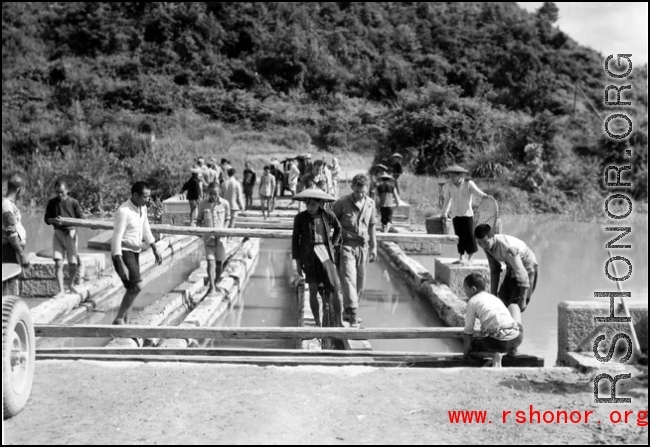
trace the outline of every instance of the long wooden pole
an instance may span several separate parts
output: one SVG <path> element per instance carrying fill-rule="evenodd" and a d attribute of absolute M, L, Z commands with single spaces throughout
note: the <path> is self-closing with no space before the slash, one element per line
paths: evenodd
<path fill-rule="evenodd" d="M 276 328 L 215 328 L 167 327 L 163 326 L 155 327 L 128 325 L 121 326 L 109 325 L 77 325 L 73 326 L 59 325 L 35 325 L 35 333 L 37 337 L 124 338 L 144 338 L 215 339 L 307 339 L 333 337 L 356 340 L 371 339 L 430 339 L 463 338 L 463 328 L 390 328 L 368 329 L 327 328 L 306 328 L 302 327 Z"/>
<path fill-rule="evenodd" d="M 165 225 L 151 225 L 151 230 L 156 233 L 163 234 L 196 236 L 200 237 L 209 235 L 227 237 L 271 238 L 276 239 L 290 239 L 293 231 L 283 230 L 245 229 L 241 228 L 223 228 L 217 229 L 211 228 L 181 227 Z M 433 241 L 443 244 L 455 245 L 459 242 L 457 236 L 453 235 L 438 235 L 419 233 L 377 233 L 377 240 L 383 242 L 401 242 L 405 243 L 412 242 L 422 242 Z M 97 230 L 113 230 L 114 226 L 113 222 L 84 220 L 80 219 L 61 218 L 61 224 L 65 226 L 83 228 L 87 228 Z"/>
<path fill-rule="evenodd" d="M 452 358 L 463 354 L 459 352 L 407 352 L 385 351 L 352 351 L 330 350 L 300 350 L 237 348 L 162 348 L 158 347 L 128 348 L 94 347 L 77 347 L 65 348 L 56 347 L 52 348 L 37 348 L 37 354 L 80 355 L 155 355 L 168 356 L 179 355 L 192 356 L 237 357 L 322 357 L 385 358 L 390 357 L 405 358 L 409 357 L 446 358 Z"/>

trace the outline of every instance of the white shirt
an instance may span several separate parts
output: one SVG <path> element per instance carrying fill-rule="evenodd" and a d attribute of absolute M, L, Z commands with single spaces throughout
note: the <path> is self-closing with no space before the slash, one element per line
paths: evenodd
<path fill-rule="evenodd" d="M 293 164 L 289 172 L 289 184 L 291 188 L 291 189 L 295 189 L 297 186 L 300 175 L 300 170 L 294 165 Z"/>
<path fill-rule="evenodd" d="M 471 217 L 474 215 L 472 205 L 473 193 L 480 197 L 488 196 L 479 189 L 473 181 L 464 179 L 458 187 L 451 181 L 445 184 L 443 188 L 443 191 L 446 198 L 445 205 L 443 208 L 444 214 L 448 214 L 450 218 L 459 217 Z"/>
<path fill-rule="evenodd" d="M 141 253 L 143 239 L 147 245 L 153 244 L 155 239 L 151 231 L 148 219 L 146 206 L 140 208 L 135 206 L 130 199 L 120 206 L 116 212 L 114 219 L 114 231 L 111 246 L 111 250 L 112 256 L 122 255 L 122 249 L 136 253 Z"/>
<path fill-rule="evenodd" d="M 518 324 L 513 318 L 508 310 L 501 300 L 493 295 L 483 291 L 475 295 L 467 301 L 464 333 L 469 334 L 474 334 L 474 329 L 475 319 L 478 318 L 481 325 L 481 330 L 484 334 L 503 341 L 511 340 L 519 336 Z"/>
<path fill-rule="evenodd" d="M 13 200 L 6 198 L 2 198 L 2 244 L 9 244 L 9 239 L 7 236 L 7 230 L 14 231 L 18 236 L 22 245 L 26 244 L 26 231 L 21 222 L 21 212 L 15 204 Z M 15 220 L 15 225 L 11 225 L 7 222 L 10 220 Z M 11 219 L 11 215 L 13 215 L 13 219 Z"/>

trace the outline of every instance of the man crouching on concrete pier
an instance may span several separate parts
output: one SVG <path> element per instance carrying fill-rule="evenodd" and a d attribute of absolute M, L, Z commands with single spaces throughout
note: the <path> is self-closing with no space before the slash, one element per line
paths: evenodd
<path fill-rule="evenodd" d="M 155 240 L 150 228 L 146 206 L 151 198 L 150 186 L 143 182 L 137 182 L 131 187 L 132 198 L 121 205 L 115 214 L 114 221 L 114 230 L 111 247 L 114 268 L 127 290 L 113 324 L 118 325 L 129 324 L 129 312 L 136 298 L 141 291 L 141 280 L 139 257 L 143 241 L 152 248 L 157 266 L 162 264 L 162 258 L 155 245 Z"/>
<path fill-rule="evenodd" d="M 517 349 L 523 340 L 523 327 L 512 316 L 501 300 L 495 296 L 485 292 L 485 279 L 480 275 L 475 273 L 469 275 L 465 278 L 463 286 L 465 294 L 468 298 L 463 339 L 464 343 L 463 350 L 463 357 L 466 361 L 471 353 L 473 357 L 483 358 L 492 354 L 492 360 L 484 366 L 500 367 L 503 354 Z M 486 336 L 483 338 L 473 339 L 475 319 L 480 321 L 482 333 Z"/>

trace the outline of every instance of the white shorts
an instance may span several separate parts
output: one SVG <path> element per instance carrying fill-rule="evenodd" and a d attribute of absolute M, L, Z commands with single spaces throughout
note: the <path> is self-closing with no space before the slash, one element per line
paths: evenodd
<path fill-rule="evenodd" d="M 204 242 L 204 248 L 207 260 L 209 261 L 224 262 L 226 259 L 226 248 L 224 244 L 220 238 L 216 243 L 213 239 L 210 243 Z"/>
<path fill-rule="evenodd" d="M 55 229 L 53 237 L 53 260 L 62 260 L 67 258 L 68 264 L 73 265 L 78 264 L 78 241 L 76 229 L 72 229 L 69 234 L 61 230 Z"/>

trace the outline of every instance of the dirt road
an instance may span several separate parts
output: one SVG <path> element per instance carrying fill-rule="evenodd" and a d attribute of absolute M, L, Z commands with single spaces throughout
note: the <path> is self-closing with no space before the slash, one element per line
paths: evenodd
<path fill-rule="evenodd" d="M 647 427 L 637 427 L 637 412 L 648 407 L 647 371 L 633 371 L 633 380 L 620 382 L 619 395 L 632 397 L 633 405 L 597 405 L 593 403 L 593 377 L 578 374 L 568 369 L 394 369 L 305 367 L 301 368 L 267 368 L 177 364 L 116 364 L 85 362 L 39 362 L 32 396 L 25 411 L 4 425 L 5 442 L 9 444 L 408 444 L 538 444 L 611 444 L 648 443 Z M 515 424 L 515 411 L 523 410 L 528 418 L 530 405 L 541 412 L 560 409 L 580 412 L 582 420 L 580 424 Z M 453 424 L 449 422 L 449 410 L 487 410 L 487 419 L 493 423 Z M 608 418 L 612 410 L 634 410 L 628 424 L 612 424 Z M 501 422 L 503 410 L 514 411 L 506 423 Z M 584 414 L 589 410 L 594 411 L 585 425 Z"/>

